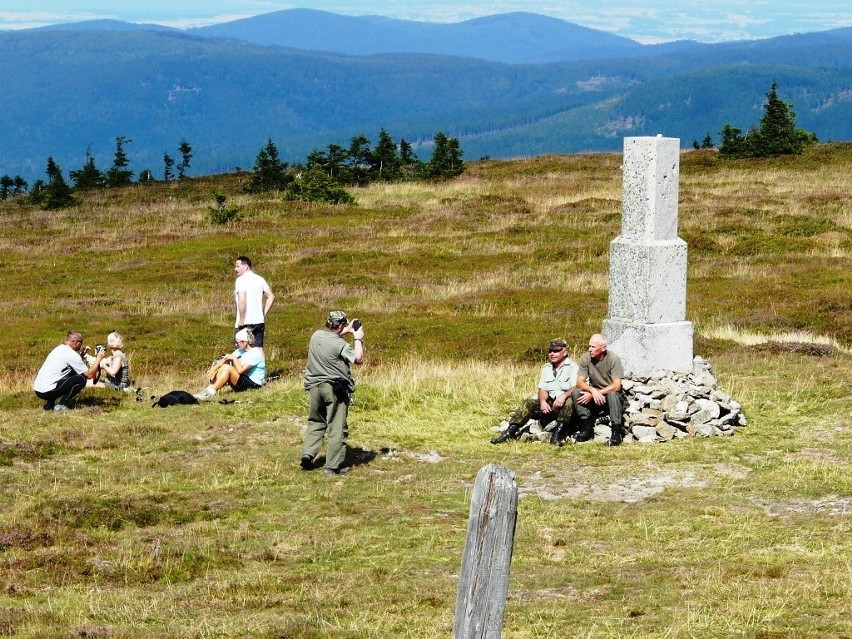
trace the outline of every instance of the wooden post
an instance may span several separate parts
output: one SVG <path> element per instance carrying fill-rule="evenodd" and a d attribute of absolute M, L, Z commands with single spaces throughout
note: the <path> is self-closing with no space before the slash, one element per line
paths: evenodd
<path fill-rule="evenodd" d="M 473 491 L 469 517 L 467 538 L 461 564 L 454 624 L 454 639 L 500 639 L 508 589 L 509 574 L 517 515 L 518 492 L 513 473 L 508 468 L 489 464 L 478 471 Z"/>

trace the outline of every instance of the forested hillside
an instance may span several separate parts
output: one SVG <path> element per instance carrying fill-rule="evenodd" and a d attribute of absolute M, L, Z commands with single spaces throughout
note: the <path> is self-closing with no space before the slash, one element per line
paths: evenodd
<path fill-rule="evenodd" d="M 194 148 L 192 176 L 250 167 L 260 147 L 272 137 L 285 161 L 302 161 L 311 150 L 333 143 L 347 145 L 352 136 L 363 134 L 373 141 L 383 127 L 397 140 L 405 137 L 422 158 L 428 159 L 430 137 L 438 130 L 459 138 L 466 158 L 523 156 L 543 153 L 619 149 L 623 136 L 661 133 L 681 138 L 684 146 L 720 131 L 726 122 L 746 130 L 756 122 L 771 81 L 777 80 L 779 95 L 796 109 L 799 124 L 822 140 L 852 140 L 852 29 L 758 41 L 718 45 L 678 44 L 640 48 L 636 56 L 603 60 L 514 65 L 441 55 L 405 54 L 362 56 L 309 52 L 192 35 L 173 30 L 131 28 L 121 23 L 89 23 L 64 28 L 0 33 L 0 116 L 5 124 L 0 144 L 0 174 L 19 175 L 30 181 L 43 176 L 48 155 L 66 172 L 82 167 L 88 151 L 101 169 L 110 165 L 117 136 L 129 140 L 125 150 L 135 175 L 149 169 L 156 178 L 162 175 L 164 152 L 173 154 L 182 139 Z"/>

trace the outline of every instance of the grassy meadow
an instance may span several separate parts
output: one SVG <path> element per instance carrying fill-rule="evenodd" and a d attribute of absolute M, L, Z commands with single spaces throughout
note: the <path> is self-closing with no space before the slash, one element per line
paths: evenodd
<path fill-rule="evenodd" d="M 709 359 L 722 387 L 743 405 L 750 424 L 732 436 L 612 449 L 592 443 L 560 448 L 534 443 L 488 444 L 497 423 L 534 389 L 549 338 L 565 336 L 576 359 L 607 314 L 608 245 L 621 229 L 621 155 L 598 154 L 471 162 L 462 178 L 447 183 L 374 185 L 353 191 L 355 207 L 318 206 L 241 193 L 246 174 L 232 174 L 83 195 L 76 208 L 49 213 L 17 202 L 0 202 L 0 258 L 6 283 L 0 306 L 0 637 L 88 638 L 419 639 L 450 636 L 473 478 L 485 463 L 506 464 L 515 474 L 521 495 L 504 632 L 505 638 L 718 638 L 791 639 L 852 637 L 852 274 L 852 143 L 814 146 L 803 157 L 721 163 L 712 151 L 681 155 L 680 234 L 689 244 L 687 318 L 696 324 L 695 353 Z M 367 356 L 350 418 L 351 473 L 343 478 L 301 471 L 297 462 L 308 402 L 300 380 L 308 339 L 333 307 L 365 322 Z M 268 369 L 281 378 L 233 403 L 154 409 L 149 398 L 177 388 L 198 392 L 211 359 L 231 347 L 233 260 L 246 253 L 278 296 L 267 325 Z M 92 347 L 114 329 L 124 334 L 134 379 L 147 401 L 97 388 L 84 391 L 69 414 L 45 413 L 30 386 L 45 355 L 71 329 L 81 330 Z M 225 226 L 207 221 L 218 192 L 244 216 Z"/>

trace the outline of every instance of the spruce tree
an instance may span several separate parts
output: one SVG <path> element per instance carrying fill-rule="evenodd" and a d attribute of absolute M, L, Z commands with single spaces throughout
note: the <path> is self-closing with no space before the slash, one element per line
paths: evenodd
<path fill-rule="evenodd" d="M 46 210 L 52 210 L 69 207 L 77 203 L 71 194 L 71 189 L 63 177 L 60 166 L 57 165 L 51 156 L 48 160 L 46 172 L 48 176 L 48 182 L 45 187 L 41 202 L 42 207 Z"/>
<path fill-rule="evenodd" d="M 178 171 L 178 179 L 184 179 L 186 170 L 190 167 L 190 163 L 192 156 L 192 149 L 188 142 L 184 139 L 180 144 L 179 149 L 182 159 L 177 167 Z"/>
<path fill-rule="evenodd" d="M 284 189 L 289 181 L 286 171 L 288 165 L 280 160 L 277 147 L 270 137 L 266 144 L 258 153 L 247 190 L 251 192 L 260 192 Z"/>
<path fill-rule="evenodd" d="M 400 158 L 396 145 L 387 131 L 383 127 L 380 131 L 378 141 L 371 157 L 371 172 L 374 179 L 386 181 L 394 181 L 400 178 L 401 174 L 400 167 Z"/>
<path fill-rule="evenodd" d="M 99 188 L 104 185 L 104 176 L 102 172 L 96 168 L 94 158 L 88 148 L 86 154 L 86 160 L 83 166 L 77 170 L 70 171 L 69 176 L 74 184 L 73 188 L 78 191 L 89 190 Z"/>
<path fill-rule="evenodd" d="M 133 141 L 123 136 L 120 136 L 116 138 L 116 149 L 114 157 L 113 166 L 105 173 L 105 185 L 111 188 L 115 188 L 125 186 L 132 184 L 133 171 L 128 170 L 129 161 L 123 147 Z"/>
<path fill-rule="evenodd" d="M 164 165 L 164 181 L 167 182 L 173 180 L 174 176 L 173 169 L 175 161 L 168 153 L 164 153 L 163 157 Z"/>

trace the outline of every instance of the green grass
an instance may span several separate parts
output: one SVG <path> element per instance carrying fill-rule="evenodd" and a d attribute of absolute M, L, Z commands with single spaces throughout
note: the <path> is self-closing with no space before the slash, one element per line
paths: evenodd
<path fill-rule="evenodd" d="M 690 243 L 687 308 L 696 329 L 695 353 L 709 357 L 722 388 L 743 404 L 750 423 L 733 437 L 611 448 L 590 444 L 557 449 L 541 443 L 490 446 L 491 428 L 533 389 L 547 339 L 566 336 L 576 357 L 606 315 L 608 243 L 620 230 L 619 155 L 552 156 L 505 162 L 473 162 L 461 180 L 435 185 L 374 185 L 356 192 L 357 207 L 307 206 L 239 193 L 241 175 L 221 176 L 88 196 L 76 210 L 48 213 L 6 202 L 0 205 L 0 262 L 13 284 L 0 302 L 0 353 L 0 636 L 131 638 L 421 638 L 450 636 L 473 478 L 485 463 L 505 464 L 514 471 L 521 493 L 504 637 L 661 637 L 836 638 L 852 636 L 847 606 L 852 596 L 852 398 L 849 393 L 852 290 L 850 279 L 852 145 L 817 146 L 802 158 L 722 163 L 706 151 L 682 155 L 680 234 Z M 299 380 L 308 338 L 333 306 L 364 319 L 368 351 L 351 417 L 352 474 L 338 479 L 301 471 L 297 463 L 307 402 Z M 268 325 L 270 366 L 283 377 L 239 403 L 155 409 L 148 398 L 174 388 L 201 389 L 208 360 L 230 344 L 232 261 L 248 254 L 279 296 Z M 116 329 L 125 335 L 135 377 L 147 401 L 99 389 L 85 390 L 72 414 L 45 413 L 29 387 L 42 358 L 70 327 L 83 330 L 92 345 Z M 215 193 L 224 193 L 247 217 L 230 225 L 211 225 L 206 218 Z M 839 347 L 793 347 L 753 336 L 785 335 Z"/>

